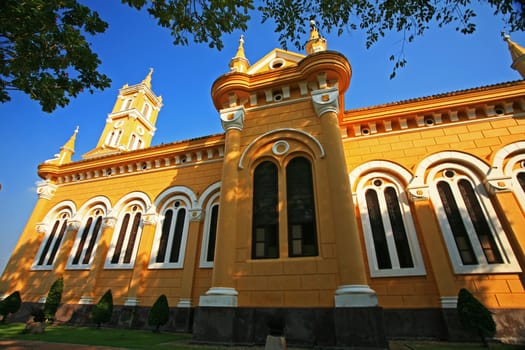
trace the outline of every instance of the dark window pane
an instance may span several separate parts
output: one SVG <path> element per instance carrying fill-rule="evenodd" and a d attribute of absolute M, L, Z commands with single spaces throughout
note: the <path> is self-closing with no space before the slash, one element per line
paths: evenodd
<path fill-rule="evenodd" d="M 517 178 L 520 186 L 523 191 L 525 192 L 525 172 L 521 172 L 517 174 Z"/>
<path fill-rule="evenodd" d="M 93 218 L 89 217 L 86 223 L 83 228 L 80 241 L 72 263 L 75 265 L 79 263 L 80 257 L 85 243 L 90 231 L 93 220 Z"/>
<path fill-rule="evenodd" d="M 390 187 L 385 189 L 385 198 L 394 238 L 399 263 L 401 268 L 408 268 L 414 266 L 407 236 L 397 194 L 394 188 Z"/>
<path fill-rule="evenodd" d="M 458 207 L 449 184 L 441 180 L 437 185 L 438 192 L 440 197 L 450 226 L 462 261 L 464 265 L 473 265 L 478 263 L 471 244 Z"/>
<path fill-rule="evenodd" d="M 38 261 L 37 265 L 43 265 L 44 263 L 45 258 L 54 239 L 56 234 L 57 234 L 58 226 L 60 224 L 60 220 L 56 220 L 54 224 L 51 232 L 49 235 Z"/>
<path fill-rule="evenodd" d="M 102 227 L 102 216 L 98 216 L 96 220 L 94 229 L 93 229 L 88 248 L 85 255 L 82 263 L 84 264 L 88 264 L 90 259 L 93 252 L 94 247 Z"/>
<path fill-rule="evenodd" d="M 54 244 L 52 249 L 51 254 L 47 263 L 47 265 L 52 265 L 53 263 L 59 248 L 62 240 L 65 234 L 67 227 L 67 220 L 63 220 L 65 221 L 62 221 L 59 235 Z"/>
<path fill-rule="evenodd" d="M 185 221 L 186 211 L 184 208 L 179 208 L 177 215 L 176 222 L 172 244 L 170 258 L 170 263 L 174 263 L 178 262 L 179 258 L 184 226 Z"/>
<path fill-rule="evenodd" d="M 463 179 L 458 182 L 458 186 L 463 199 L 481 245 L 483 251 L 488 263 L 492 264 L 495 263 L 502 263 L 503 261 L 500 253 L 480 204 L 477 197 L 474 192 L 471 183 L 464 179 Z"/>
<path fill-rule="evenodd" d="M 312 171 L 310 161 L 302 157 L 297 157 L 290 161 L 286 169 L 287 208 L 288 224 L 289 256 L 314 256 L 318 255 L 316 224 L 315 203 L 313 190 Z"/>
<path fill-rule="evenodd" d="M 133 224 L 130 235 L 124 258 L 124 263 L 127 264 L 131 262 L 131 257 L 134 249 L 135 243 L 139 228 L 141 217 L 141 212 L 136 212 L 134 218 Z"/>
<path fill-rule="evenodd" d="M 379 203 L 376 191 L 368 189 L 365 194 L 368 211 L 376 255 L 379 270 L 380 269 L 391 269 L 392 266 L 388 249 L 383 221 L 379 205 Z"/>
<path fill-rule="evenodd" d="M 126 234 L 130 218 L 130 214 L 126 213 L 123 219 L 123 221 L 120 230 L 119 235 L 115 249 L 111 262 L 113 264 L 117 264 L 119 260 L 122 249 L 123 244 Z"/>
<path fill-rule="evenodd" d="M 208 238 L 207 256 L 206 261 L 210 262 L 214 261 L 214 253 L 216 237 L 217 222 L 218 216 L 218 212 L 219 206 L 217 205 L 213 205 L 212 209 Z"/>
<path fill-rule="evenodd" d="M 161 263 L 165 261 L 165 256 L 171 227 L 172 223 L 173 215 L 173 209 L 168 209 L 165 213 L 163 222 L 162 227 L 162 233 L 160 241 L 157 255 L 156 260 L 157 263 Z"/>
<path fill-rule="evenodd" d="M 258 165 L 254 173 L 253 192 L 252 247 L 252 258 L 275 258 L 279 257 L 278 240 L 278 178 L 276 165 L 268 161 Z"/>

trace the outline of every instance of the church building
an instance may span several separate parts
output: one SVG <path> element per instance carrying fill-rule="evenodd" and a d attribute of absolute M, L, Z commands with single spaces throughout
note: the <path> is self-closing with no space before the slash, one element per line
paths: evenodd
<path fill-rule="evenodd" d="M 31 308 L 44 302 L 51 284 L 62 276 L 65 286 L 56 320 L 76 324 L 88 324 L 91 309 L 108 289 L 112 292 L 115 307 L 110 325 L 147 328 L 147 312 L 160 295 L 166 295 L 172 316 L 166 330 L 192 332 L 194 342 L 232 344 L 264 344 L 267 334 L 282 333 L 289 345 L 388 349 L 388 340 L 400 338 L 464 339 L 456 312 L 458 291 L 465 287 L 492 312 L 497 325 L 497 340 L 525 343 L 525 80 L 520 80 L 352 110 L 344 110 L 344 95 L 350 84 L 353 69 L 345 56 L 329 49 L 313 24 L 305 55 L 276 48 L 251 65 L 244 52 L 243 39 L 225 74 L 216 79 L 210 92 L 223 133 L 158 145 L 151 145 L 164 100 L 153 90 L 152 71 L 139 84 L 122 87 L 96 146 L 79 160 L 73 160 L 77 130 L 54 158 L 39 164 L 38 199 L 0 280 L 0 299 L 19 290 L 24 304 L 18 315 L 26 320 Z M 525 78 L 525 50 L 506 36 L 514 68 Z"/>

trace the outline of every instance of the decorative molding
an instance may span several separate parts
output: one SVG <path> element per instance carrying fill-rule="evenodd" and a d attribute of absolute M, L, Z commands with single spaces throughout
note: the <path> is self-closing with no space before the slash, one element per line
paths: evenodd
<path fill-rule="evenodd" d="M 35 228 L 38 233 L 44 233 L 46 232 L 48 228 L 48 224 L 41 222 L 36 224 Z"/>
<path fill-rule="evenodd" d="M 408 192 L 412 201 L 427 200 L 430 198 L 429 190 L 429 186 L 428 185 L 425 185 L 421 186 L 417 186 L 409 187 L 407 188 L 407 192 Z"/>
<path fill-rule="evenodd" d="M 103 226 L 106 228 L 114 228 L 117 221 L 117 217 L 111 216 L 106 216 L 103 220 Z"/>
<path fill-rule="evenodd" d="M 178 303 L 176 307 L 179 308 L 191 308 L 192 302 L 191 303 L 191 298 L 180 298 Z"/>
<path fill-rule="evenodd" d="M 229 108 L 223 109 L 220 112 L 220 116 L 222 127 L 225 132 L 231 129 L 243 130 L 244 124 L 244 119 L 245 111 L 244 106 L 237 106 Z"/>
<path fill-rule="evenodd" d="M 332 88 L 317 90 L 311 92 L 311 96 L 315 111 L 319 117 L 327 113 L 332 112 L 338 115 L 339 111 L 339 92 L 337 88 L 333 87 Z"/>
<path fill-rule="evenodd" d="M 211 287 L 204 295 L 200 297 L 199 302 L 199 306 L 204 307 L 237 307 L 237 302 L 238 292 L 234 288 L 218 287 Z"/>
<path fill-rule="evenodd" d="M 485 180 L 485 184 L 489 192 L 492 194 L 504 192 L 511 192 L 512 190 L 512 179 L 511 177 L 487 177 Z M 490 172 L 489 171 L 489 176 L 490 176 Z"/>
<path fill-rule="evenodd" d="M 456 309 L 457 305 L 458 297 L 456 296 L 453 296 L 449 297 L 440 297 L 441 307 L 444 309 Z"/>
<path fill-rule="evenodd" d="M 375 291 L 371 289 L 368 285 L 340 285 L 335 292 L 335 308 L 346 307 L 374 307 L 378 305 L 377 297 Z"/>
<path fill-rule="evenodd" d="M 40 199 L 45 199 L 49 200 L 53 198 L 55 194 L 57 187 L 57 185 L 53 184 L 48 181 L 40 181 L 36 183 L 37 187 L 37 192 L 39 200 Z"/>
<path fill-rule="evenodd" d="M 67 225 L 67 230 L 70 231 L 76 231 L 80 228 L 81 224 L 81 221 L 77 219 L 73 218 L 73 219 L 68 220 Z"/>
<path fill-rule="evenodd" d="M 138 306 L 139 304 L 139 299 L 135 297 L 128 297 L 124 304 L 124 306 Z"/>
<path fill-rule="evenodd" d="M 190 210 L 189 208 L 190 217 L 190 221 L 195 222 L 201 222 L 204 217 L 204 211 L 201 209 L 203 208 L 191 208 Z"/>

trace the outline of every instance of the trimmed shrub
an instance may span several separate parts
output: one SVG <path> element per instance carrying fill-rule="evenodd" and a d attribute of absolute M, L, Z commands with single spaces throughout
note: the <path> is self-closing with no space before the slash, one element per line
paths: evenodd
<path fill-rule="evenodd" d="M 109 289 L 101 298 L 94 308 L 92 312 L 92 319 L 95 324 L 97 324 L 97 328 L 101 328 L 100 327 L 102 323 L 110 322 L 113 310 L 113 302 L 111 289 Z"/>
<path fill-rule="evenodd" d="M 43 311 L 45 316 L 48 321 L 53 322 L 54 320 L 55 314 L 60 304 L 64 285 L 62 276 L 52 284 L 47 296 L 44 306 Z"/>
<path fill-rule="evenodd" d="M 5 322 L 6 317 L 10 314 L 15 313 L 19 310 L 22 302 L 20 294 L 17 290 L 7 297 L 1 301 L 0 302 L 0 314 L 2 317 L 2 322 Z"/>
<path fill-rule="evenodd" d="M 462 288 L 459 292 L 458 297 L 457 310 L 459 315 L 459 319 L 462 325 L 465 329 L 476 333 L 482 342 L 483 346 L 488 347 L 487 337 L 492 338 L 496 331 L 496 325 L 493 319 L 491 312 L 466 289 Z"/>
<path fill-rule="evenodd" d="M 155 327 L 154 332 L 159 332 L 159 328 L 167 323 L 169 319 L 169 309 L 168 302 L 166 296 L 163 294 L 158 297 L 158 298 L 153 305 L 148 314 L 148 324 Z"/>

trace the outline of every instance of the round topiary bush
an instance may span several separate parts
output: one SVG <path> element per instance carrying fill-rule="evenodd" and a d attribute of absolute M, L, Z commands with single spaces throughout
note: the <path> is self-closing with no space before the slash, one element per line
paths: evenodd
<path fill-rule="evenodd" d="M 110 288 L 101 298 L 94 308 L 92 312 L 92 319 L 95 324 L 97 324 L 97 328 L 100 328 L 101 324 L 109 322 L 111 319 L 113 308 L 113 304 L 112 293 Z"/>
<path fill-rule="evenodd" d="M 0 302 L 0 314 L 2 317 L 2 322 L 5 322 L 7 315 L 15 313 L 19 310 L 22 302 L 20 294 L 17 290 L 1 301 Z"/>
<path fill-rule="evenodd" d="M 154 331 L 158 333 L 160 326 L 164 325 L 168 322 L 169 318 L 169 307 L 168 303 L 167 298 L 163 293 L 155 302 L 152 307 L 149 311 L 148 318 L 148 325 L 155 327 Z"/>

